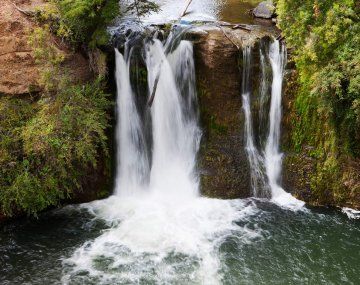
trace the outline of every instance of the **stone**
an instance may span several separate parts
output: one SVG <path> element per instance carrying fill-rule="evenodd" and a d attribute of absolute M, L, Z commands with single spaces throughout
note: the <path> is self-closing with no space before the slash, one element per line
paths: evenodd
<path fill-rule="evenodd" d="M 265 2 L 261 2 L 253 11 L 254 18 L 255 17 L 260 18 L 269 19 L 273 18 L 275 14 L 275 7 L 271 1 L 263 1 Z"/>

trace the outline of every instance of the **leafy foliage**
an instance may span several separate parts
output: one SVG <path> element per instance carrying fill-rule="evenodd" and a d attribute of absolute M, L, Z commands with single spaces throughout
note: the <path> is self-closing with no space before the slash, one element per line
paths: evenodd
<path fill-rule="evenodd" d="M 317 164 L 316 169 L 312 176 L 311 187 L 314 194 L 318 199 L 323 201 L 333 199 L 339 202 L 347 196 L 346 191 L 351 192 L 355 189 L 347 189 L 346 185 L 349 177 L 344 162 L 360 157 L 360 27 L 359 23 L 360 7 L 359 2 L 354 0 L 307 0 L 303 1 L 289 0 L 277 0 L 277 10 L 279 25 L 287 39 L 287 43 L 295 49 L 295 60 L 299 77 L 299 90 L 297 91 L 295 104 L 296 118 L 294 122 L 293 138 L 294 146 L 299 151 L 303 145 L 311 145 L 313 150 L 309 154 L 316 158 Z"/>
<path fill-rule="evenodd" d="M 155 3 L 153 1 L 145 0 L 135 0 L 127 6 L 127 11 L 135 11 L 137 16 L 140 17 L 154 11 L 154 12 L 159 11 L 159 6 Z"/>
<path fill-rule="evenodd" d="M 106 112 L 110 104 L 105 93 L 100 78 L 93 83 L 82 86 L 71 86 L 60 91 L 54 99 L 44 98 L 35 103 L 16 99 L 2 98 L 0 102 L 1 119 L 0 130 L 0 210 L 10 216 L 16 209 L 32 215 L 52 205 L 57 205 L 59 201 L 67 196 L 75 190 L 81 188 L 81 178 L 88 171 L 96 167 L 99 153 L 107 154 L 107 140 L 105 132 L 108 122 L 108 116 Z"/>
<path fill-rule="evenodd" d="M 360 52 L 359 48 L 360 44 L 359 5 L 356 1 L 352 0 L 321 1 L 315 0 L 298 1 L 292 0 L 277 0 L 277 12 L 279 16 L 279 24 L 290 45 L 296 48 L 296 55 L 295 59 L 300 76 L 302 91 L 297 102 L 300 120 L 305 120 L 301 126 L 302 130 L 312 126 L 315 120 L 314 116 L 318 118 L 321 125 L 325 119 L 330 119 L 338 143 L 343 146 L 343 150 L 352 155 L 360 156 Z"/>
<path fill-rule="evenodd" d="M 65 71 L 62 69 L 61 64 L 65 58 L 64 52 L 57 48 L 55 44 L 51 40 L 51 36 L 49 26 L 45 25 L 46 26 L 35 28 L 29 36 L 29 44 L 32 48 L 34 52 L 34 57 L 37 64 L 41 65 L 40 75 L 40 79 L 38 83 L 42 86 L 45 92 L 49 92 L 56 91 L 59 87 L 62 82 Z"/>
<path fill-rule="evenodd" d="M 50 31 L 75 46 L 85 43 L 92 48 L 106 44 L 108 40 L 107 26 L 120 14 L 119 1 L 115 0 L 50 0 L 48 5 L 39 9 L 37 12 L 37 18 L 40 22 L 48 24 L 50 27 Z"/>

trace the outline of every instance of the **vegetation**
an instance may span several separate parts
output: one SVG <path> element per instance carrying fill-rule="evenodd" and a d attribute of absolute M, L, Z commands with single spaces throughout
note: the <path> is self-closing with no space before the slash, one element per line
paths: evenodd
<path fill-rule="evenodd" d="M 159 10 L 159 6 L 155 3 L 153 1 L 145 0 L 134 0 L 134 2 L 129 4 L 128 8 L 126 9 L 129 11 L 135 11 L 138 17 L 142 16 L 149 13 L 151 11 L 157 11 Z"/>
<path fill-rule="evenodd" d="M 75 46 L 82 44 L 88 45 L 92 48 L 106 44 L 109 40 L 109 36 L 106 30 L 108 26 L 120 13 L 118 0 L 50 0 L 47 6 L 42 8 L 37 11 L 37 18 L 40 22 L 49 24 L 50 29 L 53 33 Z"/>
<path fill-rule="evenodd" d="M 109 40 L 109 35 L 106 28 L 113 22 L 116 17 L 120 15 L 119 0 L 50 0 L 50 5 L 37 11 L 37 17 L 39 21 L 50 25 L 50 30 L 58 36 L 75 46 L 86 43 L 91 48 L 93 48 L 107 44 Z M 145 0 L 136 0 L 128 5 L 127 11 L 134 11 L 140 17 L 152 11 L 158 11 L 159 7 L 153 1 Z"/>
<path fill-rule="evenodd" d="M 52 205 L 56 205 L 76 189 L 81 189 L 81 178 L 91 169 L 96 167 L 99 153 L 107 154 L 107 140 L 105 135 L 108 119 L 106 111 L 109 106 L 107 96 L 103 91 L 101 80 L 96 80 L 95 82 L 87 85 L 66 87 L 53 98 L 46 97 L 36 102 L 10 98 L 1 98 L 0 109 L 1 126 L 0 131 L 0 208 L 2 212 L 11 216 L 15 210 L 34 214 Z"/>
<path fill-rule="evenodd" d="M 297 92 L 295 105 L 296 117 L 294 123 L 295 127 L 292 134 L 294 148 L 300 152 L 304 145 L 312 146 L 311 154 L 317 161 L 316 171 L 312 176 L 311 187 L 314 194 L 319 200 L 324 201 L 333 199 L 336 203 L 342 201 L 356 191 L 360 191 L 359 186 L 345 187 L 346 181 L 350 176 L 354 177 L 344 165 L 344 161 L 351 159 L 355 160 L 360 157 L 360 27 L 359 22 L 360 6 L 357 0 L 327 0 L 323 1 L 313 0 L 300 1 L 292 0 L 277 0 L 277 9 L 279 24 L 286 38 L 288 45 L 295 48 L 295 60 L 299 77 L 299 88 Z"/>
<path fill-rule="evenodd" d="M 0 213 L 10 216 L 19 212 L 34 215 L 50 206 L 55 206 L 74 192 L 81 190 L 87 178 L 102 169 L 109 167 L 108 142 L 105 132 L 109 125 L 109 109 L 111 103 L 105 91 L 106 87 L 104 83 L 105 56 L 98 48 L 108 43 L 109 39 L 107 28 L 120 13 L 118 0 L 48 0 L 46 4 L 31 14 L 36 16 L 39 26 L 30 33 L 29 44 L 33 49 L 40 76 L 38 83 L 42 88 L 41 94 L 33 95 L 30 89 L 28 98 L 20 99 L 0 97 Z M 95 74 L 93 80 L 85 84 L 78 84 L 79 80 L 71 80 L 65 62 L 69 50 L 64 51 L 64 42 L 74 50 L 81 48 L 88 52 L 90 63 Z M 150 0 L 138 0 L 128 9 L 134 9 L 140 15 L 157 8 Z M 59 45 L 53 35 L 61 39 L 63 43 Z"/>
<path fill-rule="evenodd" d="M 52 32 L 74 46 L 86 45 L 92 48 L 107 41 L 106 25 L 118 14 L 118 1 L 79 0 L 75 1 L 59 0 L 51 0 L 46 8 L 36 13 L 40 26 L 32 31 L 29 42 L 34 51 L 35 59 L 39 67 L 40 78 L 38 83 L 42 88 L 41 94 L 24 99 L 0 97 L 0 213 L 10 216 L 18 212 L 34 215 L 45 208 L 59 204 L 61 200 L 70 196 L 73 192 L 82 190 L 85 178 L 95 172 L 100 161 L 103 165 L 108 156 L 108 142 L 105 133 L 108 126 L 110 101 L 106 92 L 103 78 L 96 75 L 90 83 L 80 84 L 70 78 L 69 73 L 64 64 L 66 54 L 53 39 Z"/>

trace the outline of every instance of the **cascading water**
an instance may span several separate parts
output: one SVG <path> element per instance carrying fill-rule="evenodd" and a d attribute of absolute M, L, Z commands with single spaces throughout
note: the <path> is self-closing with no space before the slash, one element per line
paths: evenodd
<path fill-rule="evenodd" d="M 282 155 L 279 150 L 280 138 L 281 110 L 282 84 L 283 84 L 284 68 L 286 61 L 286 48 L 276 40 L 269 45 L 270 46 L 268 55 L 272 70 L 272 79 L 271 98 L 268 122 L 269 128 L 264 150 L 258 150 L 254 142 L 255 135 L 253 129 L 252 123 L 251 102 L 251 90 L 249 82 L 251 61 L 251 47 L 245 47 L 243 54 L 243 88 L 242 92 L 243 106 L 245 117 L 245 122 L 246 150 L 250 166 L 253 195 L 256 197 L 271 197 L 271 200 L 282 206 L 286 206 L 290 208 L 298 209 L 302 207 L 304 203 L 296 199 L 279 185 L 280 175 L 281 175 Z M 267 88 L 266 84 L 265 57 L 263 52 L 260 48 L 260 65 L 261 69 L 260 96 L 260 103 L 259 118 L 260 124 L 263 121 Z M 266 179 L 264 173 L 264 169 L 266 173 Z"/>
<path fill-rule="evenodd" d="M 279 152 L 280 136 L 281 112 L 282 84 L 283 84 L 284 68 L 286 61 L 286 50 L 284 46 L 277 40 L 270 44 L 269 56 L 273 74 L 270 109 L 269 116 L 269 132 L 265 149 L 265 162 L 266 172 L 273 200 L 282 205 L 286 205 L 297 208 L 302 207 L 304 203 L 296 199 L 288 193 L 279 185 L 279 181 L 281 173 L 282 163 L 282 153 Z"/>
<path fill-rule="evenodd" d="M 250 166 L 251 184 L 252 189 L 254 197 L 266 197 L 267 193 L 265 192 L 266 188 L 265 179 L 263 172 L 263 159 L 255 145 L 254 138 L 254 134 L 250 102 L 251 98 L 250 73 L 251 67 L 251 46 L 244 47 L 243 56 L 243 64 L 242 91 L 243 109 L 245 116 L 245 132 L 246 144 L 245 148 Z"/>
<path fill-rule="evenodd" d="M 261 237 L 260 231 L 239 226 L 233 222 L 247 219 L 258 212 L 252 201 L 228 201 L 200 197 L 198 189 L 198 177 L 195 165 L 201 132 L 198 126 L 197 103 L 195 88 L 195 74 L 192 43 L 181 40 L 181 31 L 172 33 L 165 44 L 155 38 L 144 41 L 143 52 L 148 75 L 147 81 L 150 95 L 156 89 L 151 109 L 151 124 L 145 124 L 141 121 L 147 116 L 141 116 L 137 107 L 129 72 L 129 64 L 132 56 L 131 47 L 125 46 L 125 58 L 116 50 L 116 73 L 118 89 L 117 107 L 118 113 L 117 139 L 118 143 L 118 166 L 115 195 L 105 200 L 93 202 L 84 206 L 98 218 L 106 222 L 109 228 L 94 240 L 87 242 L 77 249 L 74 254 L 63 262 L 64 267 L 63 284 L 83 283 L 92 284 L 218 284 L 222 281 L 220 246 L 228 236 L 235 234 L 245 242 Z M 152 125 L 152 148 L 151 155 L 147 156 L 146 147 L 147 142 L 143 133 L 144 125 Z"/>
<path fill-rule="evenodd" d="M 181 197 L 194 197 L 198 195 L 197 177 L 194 171 L 196 161 L 195 161 L 200 139 L 200 131 L 197 125 L 197 117 L 190 114 L 192 108 L 191 104 L 196 95 L 194 88 L 186 90 L 187 92 L 180 94 L 181 86 L 188 83 L 194 78 L 187 78 L 186 74 L 194 76 L 194 67 L 192 63 L 192 44 L 187 41 L 181 41 L 178 47 L 168 57 L 165 53 L 165 49 L 159 40 L 155 40 L 146 47 L 146 56 L 148 75 L 149 89 L 153 90 L 156 77 L 159 73 L 159 79 L 156 89 L 155 98 L 151 110 L 153 126 L 153 160 L 150 178 L 150 187 L 160 195 L 170 195 L 175 196 L 179 199 Z M 181 81 L 177 81 L 175 77 L 185 74 Z M 178 182 L 174 186 L 174 181 Z M 180 69 L 176 70 L 178 66 Z"/>
<path fill-rule="evenodd" d="M 62 284 L 94 284 L 98 285 L 121 284 L 173 284 L 177 285 L 256 284 L 296 284 L 359 284 L 360 224 L 347 218 L 360 219 L 360 212 L 343 207 L 344 214 L 329 209 L 304 212 L 292 211 L 263 199 L 218 200 L 201 197 L 198 192 L 198 176 L 195 165 L 200 140 L 192 43 L 181 40 L 181 32 L 172 32 L 165 44 L 154 37 L 142 41 L 143 35 L 153 33 L 153 26 L 144 33 L 140 25 L 135 32 L 139 36 L 136 40 L 125 31 L 121 36 L 128 35 L 123 54 L 116 50 L 117 113 L 117 168 L 115 194 L 107 199 L 77 206 L 71 205 L 60 209 L 39 214 L 39 219 L 23 219 L 0 226 L 0 284 L 58 284 L 61 277 Z M 242 91 L 245 115 L 246 147 L 251 165 L 256 167 L 252 174 L 258 197 L 271 197 L 276 203 L 297 208 L 301 203 L 290 196 L 280 187 L 281 155 L 279 147 L 281 111 L 281 88 L 286 57 L 285 48 L 276 41 L 269 46 L 263 46 L 260 55 L 261 74 L 259 96 L 251 88 L 251 49 L 246 47 L 244 54 L 244 82 Z M 197 10 L 204 13 L 211 3 L 221 4 L 225 1 L 194 0 Z M 157 1 L 169 5 L 165 12 L 178 15 L 176 7 L 183 5 L 182 1 Z M 152 107 L 144 106 L 153 90 L 156 90 Z M 144 76 L 146 68 L 148 77 Z"/>
<path fill-rule="evenodd" d="M 149 171 L 149 162 L 146 150 L 146 144 L 138 112 L 134 100 L 134 96 L 130 81 L 129 69 L 131 52 L 125 51 L 128 56 L 126 61 L 122 55 L 116 48 L 115 52 L 116 62 L 116 82 L 118 87 L 117 94 L 116 110 L 118 123 L 116 130 L 116 138 L 118 147 L 117 156 L 117 170 L 115 184 L 115 193 L 118 195 L 126 195 L 133 194 L 142 189 L 146 182 Z"/>

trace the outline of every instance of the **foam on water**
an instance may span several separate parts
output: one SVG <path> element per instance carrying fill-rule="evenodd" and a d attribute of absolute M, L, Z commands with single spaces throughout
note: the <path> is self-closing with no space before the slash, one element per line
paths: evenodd
<path fill-rule="evenodd" d="M 347 215 L 349 219 L 360 219 L 360 211 L 350 208 L 346 207 L 343 207 L 341 211 Z"/>
<path fill-rule="evenodd" d="M 125 198 L 114 196 L 106 200 L 92 203 L 85 206 L 99 218 L 104 219 L 111 227 L 100 236 L 93 241 L 89 241 L 75 251 L 71 258 L 64 261 L 65 270 L 62 284 L 68 284 L 72 281 L 87 280 L 96 280 L 97 284 L 107 284 L 107 282 L 116 282 L 116 284 L 133 284 L 142 281 L 146 284 L 220 284 L 222 277 L 219 272 L 222 267 L 218 250 L 219 246 L 230 236 L 235 236 L 245 244 L 261 237 L 261 231 L 238 226 L 233 222 L 244 220 L 257 213 L 257 208 L 251 203 L 244 201 L 231 201 L 201 198 L 178 201 L 161 197 L 156 194 Z"/>

